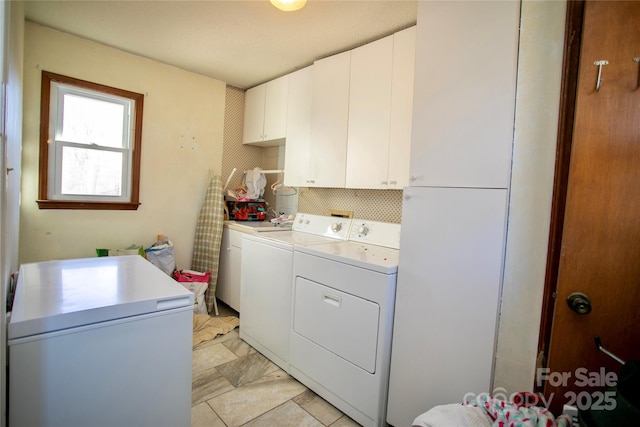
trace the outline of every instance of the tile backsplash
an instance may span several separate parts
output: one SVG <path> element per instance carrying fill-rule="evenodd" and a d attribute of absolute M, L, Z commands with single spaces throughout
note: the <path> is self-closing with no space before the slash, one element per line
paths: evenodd
<path fill-rule="evenodd" d="M 300 188 L 299 197 L 299 211 L 313 214 L 326 215 L 329 209 L 335 209 L 353 211 L 353 217 L 362 219 L 387 222 L 400 223 L 402 210 L 402 190 L 375 190 L 353 189 L 321 188 Z"/>
<path fill-rule="evenodd" d="M 243 130 L 244 102 L 245 95 L 243 90 L 228 85 L 226 89 L 223 147 L 221 174 L 224 183 L 230 175 L 233 169 L 237 167 L 237 171 L 230 182 L 229 188 L 232 189 L 238 188 L 242 183 L 243 171 L 252 169 L 257 166 L 264 168 L 263 164 L 263 148 L 242 144 Z"/>

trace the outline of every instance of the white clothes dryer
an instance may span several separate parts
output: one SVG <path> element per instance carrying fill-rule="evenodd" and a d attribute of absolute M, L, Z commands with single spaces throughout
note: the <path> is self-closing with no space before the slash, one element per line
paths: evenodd
<path fill-rule="evenodd" d="M 294 248 L 293 277 L 293 303 L 290 342 L 290 374 L 359 423 L 365 426 L 385 426 L 385 422 L 398 260 L 400 225 L 354 219 L 348 241 L 324 243 Z"/>

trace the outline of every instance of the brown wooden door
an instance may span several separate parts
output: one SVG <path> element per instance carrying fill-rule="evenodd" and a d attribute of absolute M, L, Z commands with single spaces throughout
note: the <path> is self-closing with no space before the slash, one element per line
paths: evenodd
<path fill-rule="evenodd" d="M 604 347 L 626 360 L 640 359 L 640 91 L 639 82 L 640 64 L 633 59 L 640 56 L 640 2 L 588 1 L 585 8 L 573 137 L 559 266 L 556 298 L 547 365 L 549 369 L 544 386 L 545 396 L 550 399 L 555 412 L 568 400 L 579 406 L 597 402 L 600 397 L 596 392 L 602 390 L 601 368 L 617 373 L 621 366 L 595 348 L 594 336 L 600 336 Z M 566 299 L 573 292 L 583 292 L 591 300 L 592 312 L 581 316 L 569 309 Z M 593 63 L 599 60 L 608 60 L 608 65 L 603 66 L 601 88 L 596 90 L 598 68 Z"/>

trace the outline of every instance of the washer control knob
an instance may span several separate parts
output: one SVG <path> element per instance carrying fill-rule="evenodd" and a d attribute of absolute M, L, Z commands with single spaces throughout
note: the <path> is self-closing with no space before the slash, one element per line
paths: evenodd
<path fill-rule="evenodd" d="M 333 223 L 331 227 L 331 228 L 333 231 L 334 232 L 339 232 L 342 228 L 342 224 L 340 223 Z"/>
<path fill-rule="evenodd" d="M 358 228 L 358 234 L 365 235 L 367 235 L 369 231 L 368 227 L 365 225 L 363 225 Z"/>

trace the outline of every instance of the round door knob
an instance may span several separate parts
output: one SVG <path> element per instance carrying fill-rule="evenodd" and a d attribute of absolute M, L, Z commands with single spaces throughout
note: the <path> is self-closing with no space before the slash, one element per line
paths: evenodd
<path fill-rule="evenodd" d="M 331 227 L 331 229 L 335 232 L 337 232 L 341 230 L 342 226 L 342 224 L 338 223 L 334 223 Z"/>
<path fill-rule="evenodd" d="M 367 227 L 363 225 L 358 228 L 358 233 L 363 235 L 367 235 L 368 231 L 369 231 Z"/>
<path fill-rule="evenodd" d="M 589 314 L 592 310 L 591 302 L 588 296 L 584 294 L 579 292 L 571 293 L 567 298 L 567 303 L 570 309 L 576 313 L 580 315 L 585 315 Z"/>

